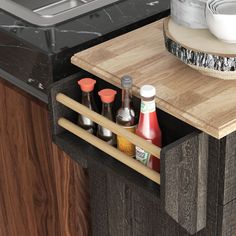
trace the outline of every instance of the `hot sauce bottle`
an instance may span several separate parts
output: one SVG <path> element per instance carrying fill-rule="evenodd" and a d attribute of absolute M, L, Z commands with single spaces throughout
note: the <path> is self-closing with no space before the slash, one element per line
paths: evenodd
<path fill-rule="evenodd" d="M 141 101 L 141 105 L 139 121 L 138 126 L 136 130 L 136 134 L 141 137 L 142 137 L 146 140 L 158 146 L 159 147 L 161 147 L 162 143 L 162 137 L 161 132 L 158 121 L 156 111 L 155 99 L 156 91 L 155 87 L 154 87 L 150 85 L 145 85 L 140 88 Z M 148 153 L 141 148 L 137 146 L 136 147 L 136 159 L 141 162 L 145 165 L 159 172 L 160 172 L 160 160 L 153 156 Z"/>
<path fill-rule="evenodd" d="M 82 91 L 82 104 L 90 109 L 96 111 L 97 109 L 94 100 L 93 95 L 94 85 L 96 84 L 96 80 L 89 78 L 86 78 L 79 80 L 78 83 Z M 96 128 L 95 124 L 92 120 L 87 117 L 83 116 L 84 115 L 79 114 L 78 119 L 78 125 L 89 132 L 90 133 L 95 134 L 95 128 Z"/>
<path fill-rule="evenodd" d="M 132 82 L 133 82 L 131 77 L 126 75 L 126 76 L 122 77 L 121 81 L 122 91 L 122 104 L 121 108 L 117 111 L 116 119 L 116 123 L 120 125 L 124 128 L 131 132 L 135 133 L 135 114 L 134 110 L 132 106 Z M 135 146 L 130 142 L 128 140 L 121 136 L 117 136 L 117 148 L 121 151 L 125 153 L 129 156 L 131 157 L 135 157 Z"/>
<path fill-rule="evenodd" d="M 102 104 L 102 110 L 101 115 L 102 115 L 110 120 L 114 120 L 112 108 L 116 93 L 118 93 L 114 90 L 110 89 L 103 89 L 98 93 L 101 98 Z M 98 127 L 97 136 L 101 139 L 105 141 L 109 144 L 113 146 L 117 145 L 116 144 L 116 135 L 106 128 L 105 128 L 100 125 L 98 125 Z"/>

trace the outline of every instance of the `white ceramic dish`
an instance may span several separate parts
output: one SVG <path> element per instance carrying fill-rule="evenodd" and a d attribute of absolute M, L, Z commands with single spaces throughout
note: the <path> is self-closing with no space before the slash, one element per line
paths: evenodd
<path fill-rule="evenodd" d="M 207 28 L 207 26 L 205 16 L 205 8 L 207 0 L 171 0 L 171 16 L 174 21 L 180 25 L 182 25 L 189 28 L 199 29 L 203 29 Z"/>
<path fill-rule="evenodd" d="M 208 5 L 210 10 L 215 14 L 223 14 L 219 12 L 219 8 L 221 11 L 221 9 L 229 6 L 231 10 L 231 12 L 233 11 L 235 13 L 234 9 L 235 10 L 234 6 L 233 8 L 231 7 L 235 5 L 235 1 L 233 0 L 212 0 L 207 2 Z"/>
<path fill-rule="evenodd" d="M 221 0 L 214 0 L 216 1 L 212 0 L 214 1 L 210 1 L 206 4 L 208 4 L 210 9 L 214 11 L 215 7 L 215 5 L 220 3 L 223 1 Z"/>
<path fill-rule="evenodd" d="M 230 43 L 236 43 L 236 29 L 235 25 L 236 19 L 236 0 L 234 1 L 232 0 L 228 1 L 223 0 L 220 5 L 218 0 L 213 0 L 207 2 L 206 11 L 206 20 L 208 27 L 212 34 L 216 36 L 219 39 L 225 42 Z M 215 6 L 216 12 L 215 10 L 216 14 L 212 9 L 212 5 L 215 1 L 219 4 Z M 210 6 L 208 5 L 211 4 Z M 230 13 L 232 14 L 227 14 Z"/>
<path fill-rule="evenodd" d="M 222 4 L 218 4 L 215 8 L 217 14 L 226 15 L 236 15 L 236 1 L 228 1 L 230 2 L 225 2 Z"/>
<path fill-rule="evenodd" d="M 234 0 L 212 0 L 208 2 L 208 5 L 211 11 L 215 14 L 220 14 L 217 9 L 223 6 L 224 7 L 226 5 L 231 4 L 229 5 L 234 5 Z"/>
<path fill-rule="evenodd" d="M 211 9 L 214 14 L 217 14 L 217 10 L 216 10 L 219 5 L 224 4 L 224 2 L 222 1 L 218 1 L 216 2 L 217 1 L 213 2 L 212 6 L 211 4 Z"/>

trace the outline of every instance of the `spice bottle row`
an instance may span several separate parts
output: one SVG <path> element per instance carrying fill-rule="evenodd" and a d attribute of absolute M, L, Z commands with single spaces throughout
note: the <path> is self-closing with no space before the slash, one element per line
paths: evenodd
<path fill-rule="evenodd" d="M 122 105 L 114 114 L 113 105 L 116 101 L 116 97 L 117 91 L 107 88 L 100 90 L 98 93 L 102 103 L 102 107 L 101 111 L 98 111 L 97 105 L 94 99 L 94 88 L 96 85 L 96 80 L 89 78 L 84 78 L 78 81 L 78 84 L 82 92 L 81 103 L 85 106 L 94 111 L 99 113 L 108 119 L 115 122 L 119 125 L 131 132 L 132 132 L 159 147 L 162 147 L 162 139 L 161 130 L 159 126 L 155 102 L 156 88 L 150 85 L 145 85 L 140 88 L 141 103 L 140 106 L 140 115 L 136 114 L 132 102 L 132 90 L 133 82 L 131 76 L 125 76 L 121 78 L 122 96 Z M 109 144 L 116 147 L 121 151 L 128 155 L 130 158 L 134 158 L 150 168 L 160 172 L 160 160 L 151 155 L 140 147 L 135 146 L 124 137 L 120 136 L 117 136 L 108 129 L 96 124 L 89 118 L 79 114 L 78 119 L 78 125 L 90 133 L 95 135 Z"/>

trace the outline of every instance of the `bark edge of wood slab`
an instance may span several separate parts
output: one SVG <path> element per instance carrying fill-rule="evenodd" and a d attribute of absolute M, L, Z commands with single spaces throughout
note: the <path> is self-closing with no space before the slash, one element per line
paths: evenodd
<path fill-rule="evenodd" d="M 208 30 L 196 29 L 191 29 L 178 25 L 169 17 L 164 20 L 163 29 L 165 44 L 166 49 L 184 63 L 194 69 L 205 75 L 225 80 L 236 80 L 236 44 L 230 44 L 222 42 L 215 38 Z"/>

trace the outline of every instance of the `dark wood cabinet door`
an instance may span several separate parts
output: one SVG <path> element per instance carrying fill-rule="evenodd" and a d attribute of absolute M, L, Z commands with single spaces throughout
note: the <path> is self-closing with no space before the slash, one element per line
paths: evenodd
<path fill-rule="evenodd" d="M 89 223 L 90 219 L 88 185 L 88 179 L 87 172 L 60 150 L 52 143 L 50 131 L 47 107 L 43 104 L 0 79 L 0 184 L 0 236 L 48 236 L 84 236 L 89 235 Z"/>

